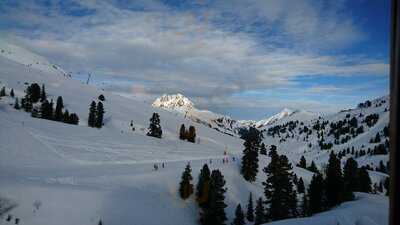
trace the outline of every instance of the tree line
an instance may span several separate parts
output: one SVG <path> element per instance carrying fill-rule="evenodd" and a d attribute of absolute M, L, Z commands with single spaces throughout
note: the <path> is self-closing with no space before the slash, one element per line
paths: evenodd
<path fill-rule="evenodd" d="M 37 83 L 33 83 L 27 87 L 25 91 L 25 95 L 19 102 L 19 98 L 15 98 L 14 108 L 18 110 L 23 109 L 27 112 L 30 112 L 32 117 L 50 120 L 71 124 L 77 125 L 79 122 L 79 116 L 75 113 L 70 113 L 66 108 L 64 111 L 64 105 L 62 96 L 58 96 L 55 107 L 52 98 L 49 103 L 44 83 L 41 88 Z M 10 96 L 14 97 L 13 89 L 11 89 Z"/>

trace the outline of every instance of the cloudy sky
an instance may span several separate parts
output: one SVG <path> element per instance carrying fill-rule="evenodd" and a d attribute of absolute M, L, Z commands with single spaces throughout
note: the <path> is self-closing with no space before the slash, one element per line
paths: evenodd
<path fill-rule="evenodd" d="M 45 57 L 72 73 L 75 78 L 84 80 L 88 73 L 92 74 L 94 84 L 111 91 L 143 96 L 150 99 L 165 93 L 181 93 L 192 99 L 198 108 L 207 109 L 242 119 L 260 119 L 277 112 L 286 107 L 327 113 L 350 107 L 363 100 L 388 94 L 389 70 L 388 60 L 389 48 L 389 0 L 199 0 L 36 0 L 0 0 L 0 37 L 11 40 Z"/>

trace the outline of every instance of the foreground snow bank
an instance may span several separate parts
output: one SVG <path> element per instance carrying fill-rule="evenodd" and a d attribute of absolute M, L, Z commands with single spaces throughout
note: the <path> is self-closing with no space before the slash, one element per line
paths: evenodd
<path fill-rule="evenodd" d="M 272 223 L 268 223 L 268 225 L 388 225 L 388 198 L 383 196 L 363 193 L 356 193 L 356 200 L 351 202 L 347 202 L 327 212 L 320 213 L 308 218 L 303 218 L 293 219 L 278 221 Z"/>

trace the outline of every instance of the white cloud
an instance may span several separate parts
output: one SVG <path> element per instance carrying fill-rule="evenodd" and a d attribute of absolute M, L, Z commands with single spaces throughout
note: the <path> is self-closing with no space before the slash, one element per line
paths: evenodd
<path fill-rule="evenodd" d="M 54 1 L 52 6 L 43 6 L 27 1 L 15 8 L 9 8 L 0 18 L 16 22 L 20 25 L 9 29 L 10 36 L 32 50 L 41 53 L 72 72 L 82 71 L 106 78 L 117 77 L 125 80 L 129 84 L 113 84 L 113 89 L 126 91 L 139 90 L 131 87 L 130 81 L 144 93 L 155 95 L 167 92 L 182 92 L 192 97 L 201 97 L 210 100 L 249 90 L 256 90 L 293 85 L 295 78 L 305 75 L 313 76 L 330 75 L 340 76 L 369 75 L 388 75 L 388 64 L 381 60 L 358 55 L 346 56 L 333 56 L 322 54 L 320 50 L 330 47 L 344 46 L 363 39 L 363 33 L 356 27 L 351 19 L 345 18 L 340 12 L 341 4 L 327 6 L 323 4 L 305 0 L 293 1 L 235 1 L 231 3 L 227 1 L 217 1 L 209 8 L 198 10 L 207 15 L 207 19 L 199 19 L 197 12 L 173 10 L 156 1 L 135 1 L 134 5 L 145 10 L 131 10 L 123 8 L 111 1 L 84 0 L 86 1 L 74 1 L 74 8 L 92 10 L 89 15 L 76 17 L 66 14 L 59 6 L 60 2 Z M 278 35 L 266 34 L 265 40 L 261 40 L 243 27 L 238 33 L 228 24 L 224 27 L 215 22 L 225 13 L 236 15 L 246 24 L 258 20 L 274 28 Z M 284 48 L 276 42 L 293 42 L 294 48 Z M 327 87 L 310 89 L 311 92 L 328 91 Z M 305 50 L 314 45 L 317 51 Z M 32 33 L 30 28 L 37 28 Z"/>

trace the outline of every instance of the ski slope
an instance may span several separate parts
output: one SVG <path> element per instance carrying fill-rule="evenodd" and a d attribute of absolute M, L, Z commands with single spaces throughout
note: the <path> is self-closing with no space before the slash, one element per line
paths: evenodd
<path fill-rule="evenodd" d="M 181 200 L 178 195 L 178 186 L 181 174 L 186 164 L 190 163 L 195 184 L 200 168 L 207 162 L 211 169 L 219 169 L 225 177 L 227 190 L 226 197 L 228 223 L 232 221 L 235 207 L 239 203 L 245 206 L 250 191 L 255 199 L 264 195 L 262 183 L 266 175 L 260 172 L 255 183 L 251 184 L 244 181 L 239 172 L 243 140 L 221 133 L 206 125 L 197 123 L 181 114 L 152 107 L 150 102 L 143 101 L 140 97 L 126 98 L 79 82 L 65 75 L 62 69 L 55 69 L 49 61 L 20 47 L 0 41 L 0 49 L 6 49 L 0 56 L 0 87 L 5 86 L 8 92 L 13 88 L 17 98 L 23 97 L 27 84 L 36 82 L 40 85 L 45 84 L 48 97 L 55 101 L 58 96 L 63 96 L 65 108 L 78 114 L 80 121 L 79 126 L 34 118 L 28 113 L 13 108 L 14 98 L 4 96 L 0 101 L 0 197 L 12 200 L 18 206 L 6 213 L 20 219 L 20 224 L 40 225 L 97 224 L 100 219 L 107 225 L 136 224 L 190 225 L 197 224 L 198 210 L 193 197 L 185 201 Z M 299 219 L 277 222 L 284 225 L 308 220 L 311 224 L 329 224 L 336 225 L 338 221 L 347 221 L 342 224 L 378 224 L 383 225 L 388 222 L 381 218 L 387 217 L 387 198 L 379 195 L 358 194 L 358 201 L 343 204 L 332 211 L 304 219 Z M 101 94 L 105 95 L 105 126 L 100 129 L 87 127 L 89 103 Z M 277 140 L 265 138 L 267 145 L 276 143 L 280 152 L 287 154 L 294 165 L 298 160 L 305 146 L 297 141 L 278 145 Z M 159 139 L 146 136 L 149 119 L 153 112 L 159 112 L 163 131 L 163 138 Z M 197 143 L 190 143 L 178 139 L 178 131 L 182 124 L 196 126 Z M 307 159 L 315 159 L 320 167 L 325 161 L 326 155 L 314 149 L 307 155 Z M 294 166 L 293 171 L 308 184 L 313 174 L 306 170 Z M 260 155 L 260 170 L 269 163 L 268 157 Z M 222 164 L 224 150 L 228 152 L 230 163 Z M 129 125 L 132 119 L 136 131 L 134 132 Z M 2 217 L 0 224 L 11 224 Z M 160 166 L 158 172 L 153 169 L 154 163 Z M 365 141 L 360 137 L 359 144 Z M 376 180 L 384 175 L 378 174 Z"/>

